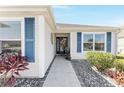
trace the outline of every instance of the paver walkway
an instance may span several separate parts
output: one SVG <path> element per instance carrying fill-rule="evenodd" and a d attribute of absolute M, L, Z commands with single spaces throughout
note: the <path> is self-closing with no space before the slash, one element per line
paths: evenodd
<path fill-rule="evenodd" d="M 43 85 L 45 87 L 79 87 L 81 86 L 79 81 L 72 66 L 70 61 L 66 60 L 65 58 L 61 56 L 57 56 L 54 61 L 52 65 L 48 75 Z"/>

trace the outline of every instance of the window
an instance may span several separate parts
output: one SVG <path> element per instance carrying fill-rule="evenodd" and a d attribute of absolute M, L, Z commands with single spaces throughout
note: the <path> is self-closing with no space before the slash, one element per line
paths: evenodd
<path fill-rule="evenodd" d="M 21 52 L 21 41 L 1 41 L 1 45 L 2 47 L 1 46 L 2 50 L 3 51 L 9 50 L 17 52 Z"/>
<path fill-rule="evenodd" d="M 21 22 L 19 21 L 0 21 L 0 40 L 21 40 Z"/>
<path fill-rule="evenodd" d="M 105 35 L 103 34 L 95 34 L 95 51 L 104 51 L 105 38 Z"/>
<path fill-rule="evenodd" d="M 93 49 L 93 34 L 84 34 L 84 51 L 92 51 Z"/>
<path fill-rule="evenodd" d="M 84 51 L 94 51 L 92 50 L 97 51 L 104 51 L 105 49 L 105 34 L 84 34 L 83 39 L 84 44 L 83 42 Z"/>
<path fill-rule="evenodd" d="M 6 51 L 7 53 L 7 50 L 19 52 L 21 52 L 21 21 L 0 21 L 0 53 Z"/>

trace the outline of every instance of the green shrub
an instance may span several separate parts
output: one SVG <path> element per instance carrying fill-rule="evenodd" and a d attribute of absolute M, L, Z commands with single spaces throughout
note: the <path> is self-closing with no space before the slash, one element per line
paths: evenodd
<path fill-rule="evenodd" d="M 124 59 L 116 59 L 114 63 L 114 67 L 115 66 L 117 70 L 122 71 L 124 72 Z"/>
<path fill-rule="evenodd" d="M 113 67 L 113 63 L 115 59 L 115 56 L 110 53 L 98 52 L 93 52 L 95 51 L 86 53 L 86 57 L 87 59 L 90 63 L 98 68 L 98 70 L 103 71 L 109 68 L 112 68 Z"/>
<path fill-rule="evenodd" d="M 96 61 L 96 56 L 95 58 L 96 52 L 87 52 L 86 55 L 87 60 L 93 65 L 98 64 L 98 61 Z"/>

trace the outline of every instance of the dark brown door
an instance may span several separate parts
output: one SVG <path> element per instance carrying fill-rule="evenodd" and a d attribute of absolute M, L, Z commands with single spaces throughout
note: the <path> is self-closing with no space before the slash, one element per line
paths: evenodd
<path fill-rule="evenodd" d="M 65 49 L 67 46 L 67 37 L 56 37 L 56 53 L 59 54 L 65 54 Z"/>

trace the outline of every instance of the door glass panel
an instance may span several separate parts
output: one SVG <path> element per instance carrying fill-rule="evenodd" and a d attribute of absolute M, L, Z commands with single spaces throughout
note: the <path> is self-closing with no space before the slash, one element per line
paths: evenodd
<path fill-rule="evenodd" d="M 56 46 L 57 50 L 56 48 L 58 54 L 64 54 L 65 53 L 65 49 L 67 46 L 67 38 L 61 37 L 57 37 L 56 42 L 57 43 Z"/>

